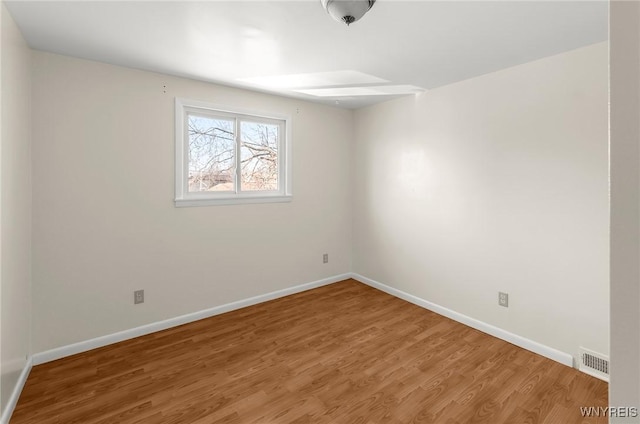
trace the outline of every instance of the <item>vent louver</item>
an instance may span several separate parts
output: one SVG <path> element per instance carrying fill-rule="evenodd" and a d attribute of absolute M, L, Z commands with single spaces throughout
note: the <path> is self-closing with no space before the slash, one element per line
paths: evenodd
<path fill-rule="evenodd" d="M 609 358 L 606 356 L 589 350 L 584 348 L 580 348 L 580 365 L 579 369 L 583 372 L 605 381 L 609 381 Z"/>

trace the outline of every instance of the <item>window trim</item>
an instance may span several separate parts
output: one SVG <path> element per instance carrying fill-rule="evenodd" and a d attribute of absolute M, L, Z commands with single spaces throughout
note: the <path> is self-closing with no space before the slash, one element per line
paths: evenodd
<path fill-rule="evenodd" d="M 289 115 L 270 112 L 265 112 L 214 104 L 207 102 L 175 97 L 175 207 L 183 207 L 263 203 L 288 202 L 292 201 L 291 119 Z M 189 146 L 186 121 L 189 111 L 196 112 L 200 111 L 205 114 L 223 114 L 231 115 L 236 119 L 275 120 L 283 122 L 284 128 L 283 134 L 279 137 L 278 152 L 278 191 L 212 192 L 188 192 L 188 150 Z"/>

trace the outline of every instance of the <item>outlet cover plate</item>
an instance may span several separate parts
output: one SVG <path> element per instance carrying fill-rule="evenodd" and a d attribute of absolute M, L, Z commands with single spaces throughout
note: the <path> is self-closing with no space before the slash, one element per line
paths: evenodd
<path fill-rule="evenodd" d="M 137 304 L 144 303 L 144 290 L 136 290 L 138 291 L 134 291 L 134 304 Z"/>
<path fill-rule="evenodd" d="M 508 307 L 509 305 L 509 297 L 508 293 L 500 292 L 499 293 L 499 305 L 504 307 Z"/>

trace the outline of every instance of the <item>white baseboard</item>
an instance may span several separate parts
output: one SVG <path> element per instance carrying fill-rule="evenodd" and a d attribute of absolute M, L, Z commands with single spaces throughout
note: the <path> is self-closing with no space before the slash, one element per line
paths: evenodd
<path fill-rule="evenodd" d="M 573 356 L 569 354 L 523 337 L 494 326 L 475 319 L 415 296 L 368 278 L 356 273 L 351 273 L 350 277 L 365 284 L 399 298 L 429 310 L 488 334 L 540 355 L 546 357 L 569 367 L 573 367 Z"/>
<path fill-rule="evenodd" d="M 34 366 L 112 344 L 199 320 L 249 306 L 323 286 L 351 278 L 351 275 L 347 273 L 280 290 L 196 312 L 141 326 L 69 345 L 34 354 L 32 358 Z"/>
<path fill-rule="evenodd" d="M 27 379 L 32 367 L 32 359 L 33 358 L 29 357 L 26 362 L 15 385 L 7 404 L 0 418 L 0 424 L 8 424 L 10 419 L 17 404 L 20 395 L 23 389 Z"/>

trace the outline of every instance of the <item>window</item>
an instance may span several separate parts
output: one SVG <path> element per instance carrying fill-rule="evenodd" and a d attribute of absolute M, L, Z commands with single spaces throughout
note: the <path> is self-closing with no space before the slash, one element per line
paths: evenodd
<path fill-rule="evenodd" d="M 177 98 L 176 105 L 176 206 L 200 206 L 222 204 L 281 202 L 291 201 L 291 182 L 290 127 L 288 117 L 273 114 L 255 113 Z"/>

